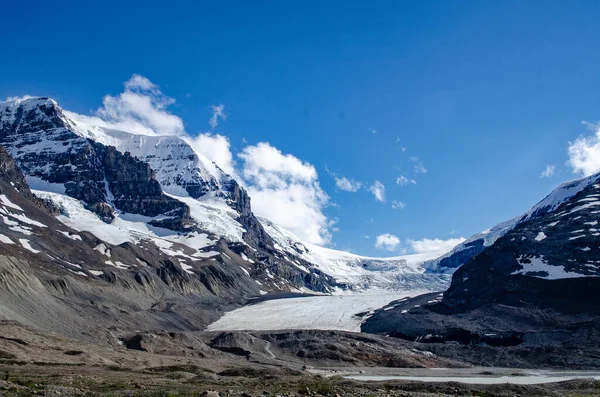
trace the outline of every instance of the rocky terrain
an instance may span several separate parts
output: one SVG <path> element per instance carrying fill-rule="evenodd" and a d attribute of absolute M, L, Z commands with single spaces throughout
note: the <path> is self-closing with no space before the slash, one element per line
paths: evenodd
<path fill-rule="evenodd" d="M 600 175 L 561 186 L 527 213 L 470 238 L 446 255 L 408 255 L 389 258 L 370 258 L 308 244 L 283 228 L 253 214 L 250 198 L 241 184 L 176 136 L 138 135 L 89 124 L 88 120 L 62 110 L 54 100 L 45 97 L 0 103 L 0 374 L 5 373 L 0 392 L 9 394 L 88 395 L 162 395 L 169 389 L 180 395 L 217 395 L 270 395 L 568 395 L 597 393 L 596 382 L 582 381 L 550 386 L 476 386 L 389 381 L 364 384 L 335 376 L 367 368 L 457 368 L 469 366 L 590 369 L 600 368 L 598 290 L 600 286 L 597 236 L 600 199 Z M 355 313 L 364 333 L 307 330 L 208 332 L 205 327 L 236 307 L 267 299 L 373 288 L 439 291 L 394 302 L 374 312 Z"/>
<path fill-rule="evenodd" d="M 471 385 L 454 382 L 431 383 L 406 381 L 362 382 L 345 379 L 339 375 L 364 372 L 377 365 L 420 367 L 461 366 L 455 362 L 435 357 L 426 351 L 414 349 L 411 343 L 393 338 L 324 331 L 298 331 L 271 333 L 236 333 L 168 332 L 133 334 L 123 339 L 123 343 L 115 346 L 84 342 L 38 331 L 11 321 L 0 321 L 0 394 L 10 396 L 37 395 L 60 396 L 154 396 L 158 395 L 181 396 L 325 396 L 452 396 L 459 395 L 512 396 L 516 395 L 553 396 L 599 395 L 598 382 L 589 380 L 581 380 L 545 385 Z M 354 360 L 349 365 L 342 360 L 347 354 Z"/>
<path fill-rule="evenodd" d="M 600 352 L 597 347 L 600 328 L 597 291 L 600 286 L 597 238 L 600 234 L 597 229 L 600 200 L 600 175 L 596 175 L 561 186 L 522 217 L 516 225 L 486 249 L 468 261 L 454 273 L 450 287 L 446 292 L 395 302 L 377 312 L 363 324 L 362 331 L 386 334 L 432 346 L 432 352 L 442 352 L 448 344 L 458 344 L 471 347 L 463 357 L 468 362 L 478 361 L 490 365 L 515 365 L 515 362 L 529 361 L 529 365 L 575 368 L 597 368 L 600 364 Z M 484 357 L 475 353 L 490 350 Z"/>

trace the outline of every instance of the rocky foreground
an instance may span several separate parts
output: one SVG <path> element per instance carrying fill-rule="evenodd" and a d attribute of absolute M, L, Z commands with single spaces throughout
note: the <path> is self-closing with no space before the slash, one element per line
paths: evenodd
<path fill-rule="evenodd" d="M 376 382 L 358 382 L 342 378 L 338 374 L 376 367 L 427 368 L 465 366 L 459 362 L 441 358 L 427 351 L 417 349 L 416 345 L 398 339 L 352 333 L 321 331 L 244 332 L 226 333 L 212 332 L 156 333 L 133 334 L 115 346 L 83 342 L 40 332 L 12 321 L 1 321 L 0 329 L 0 396 L 42 395 L 51 396 L 208 396 L 421 396 L 459 395 L 478 396 L 563 396 L 600 395 L 600 383 L 593 381 L 574 381 L 538 386 L 500 385 L 467 385 L 454 382 L 434 383 L 396 381 Z M 328 376 L 315 375 L 316 371 Z"/>

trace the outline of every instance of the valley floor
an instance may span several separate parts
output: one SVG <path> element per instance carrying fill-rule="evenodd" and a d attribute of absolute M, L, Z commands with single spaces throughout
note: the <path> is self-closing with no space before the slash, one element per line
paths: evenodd
<path fill-rule="evenodd" d="M 304 329 L 335 330 L 359 332 L 362 316 L 355 316 L 359 314 L 367 313 L 385 306 L 392 301 L 407 297 L 413 297 L 430 291 L 417 290 L 395 291 L 371 289 L 363 292 L 347 292 L 343 294 L 268 300 L 255 304 L 245 306 L 227 313 L 221 318 L 206 329 L 210 331 L 265 330 Z"/>

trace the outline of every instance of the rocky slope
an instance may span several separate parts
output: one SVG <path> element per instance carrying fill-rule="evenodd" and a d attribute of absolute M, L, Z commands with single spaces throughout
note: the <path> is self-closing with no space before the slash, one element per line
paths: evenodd
<path fill-rule="evenodd" d="M 158 246 L 164 254 L 179 256 L 180 261 L 194 261 L 193 252 L 213 246 L 216 253 L 222 251 L 220 247 L 233 246 L 243 257 L 240 262 L 248 276 L 255 278 L 260 293 L 306 289 L 321 292 L 329 291 L 337 284 L 313 266 L 298 259 L 292 261 L 274 248 L 272 240 L 252 213 L 248 194 L 238 183 L 214 164 L 195 152 L 185 141 L 178 137 L 137 135 L 90 125 L 62 110 L 54 100 L 47 98 L 30 98 L 0 103 L 0 144 L 5 146 L 39 196 L 53 202 L 62 211 L 59 219 L 80 232 L 87 231 L 106 242 L 114 244 L 150 242 Z M 172 243 L 188 246 L 179 250 L 173 250 Z M 106 225 L 98 224 L 98 218 Z"/>
<path fill-rule="evenodd" d="M 268 292 L 310 287 L 325 290 L 333 283 L 323 274 L 301 271 L 284 260 L 258 251 L 244 244 L 211 239 L 205 234 L 194 234 L 157 237 L 153 234 L 121 229 L 125 224 L 107 224 L 96 218 L 97 234 L 69 227 L 69 220 L 82 213 L 87 226 L 94 226 L 90 212 L 76 199 L 61 195 L 37 192 L 42 197 L 54 197 L 54 204 L 43 201 L 31 192 L 24 177 L 6 151 L 0 147 L 0 295 L 0 316 L 40 328 L 79 338 L 101 339 L 114 342 L 121 334 L 141 329 L 172 330 L 198 330 L 219 317 L 222 310 L 239 306 L 247 299 Z M 190 248 L 188 238 L 194 239 L 197 249 Z M 124 241 L 119 240 L 119 231 Z"/>
<path fill-rule="evenodd" d="M 47 98 L 30 98 L 0 103 L 0 145 L 4 145 L 14 158 L 36 193 L 53 202 L 62 209 L 62 220 L 79 231 L 87 231 L 115 244 L 138 241 L 139 232 L 157 237 L 172 236 L 167 239 L 186 245 L 193 250 L 200 248 L 196 236 L 206 234 L 213 243 L 222 238 L 233 243 L 245 244 L 252 249 L 243 254 L 256 253 L 266 261 L 270 274 L 290 278 L 291 284 L 274 290 L 297 290 L 330 291 L 339 284 L 343 287 L 358 289 L 376 287 L 393 288 L 410 288 L 415 284 L 424 289 L 441 288 L 447 284 L 449 277 L 444 275 L 424 275 L 423 262 L 436 256 L 407 256 L 391 258 L 370 258 L 309 245 L 265 219 L 258 220 L 252 212 L 250 197 L 238 182 L 212 162 L 192 149 L 182 136 L 141 135 L 112 129 L 94 123 L 94 119 L 62 110 L 54 100 Z M 97 214 L 108 226 L 102 229 L 94 217 L 87 217 L 86 210 Z"/>
<path fill-rule="evenodd" d="M 515 226 L 489 247 L 469 260 L 454 273 L 450 287 L 443 295 L 432 295 L 396 302 L 378 312 L 365 322 L 362 329 L 367 332 L 384 333 L 425 343 L 439 343 L 484 344 L 491 346 L 551 349 L 543 353 L 566 366 L 598 367 L 600 355 L 595 342 L 600 334 L 600 299 L 597 292 L 600 288 L 599 231 L 597 227 L 600 210 L 600 173 L 561 186 L 524 215 Z"/>

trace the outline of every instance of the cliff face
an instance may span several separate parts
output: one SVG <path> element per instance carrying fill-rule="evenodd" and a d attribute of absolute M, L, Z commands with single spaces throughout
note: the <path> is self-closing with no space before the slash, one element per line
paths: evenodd
<path fill-rule="evenodd" d="M 128 153 L 120 153 L 115 148 L 92 141 L 75 133 L 72 124 L 53 100 L 45 98 L 36 98 L 5 107 L 0 116 L 0 142 L 11 154 L 24 174 L 33 181 L 42 181 L 53 185 L 68 195 L 86 203 L 86 207 L 95 213 L 105 222 L 113 222 L 115 210 L 151 217 L 161 216 L 161 220 L 153 221 L 159 226 L 168 226 L 175 230 L 183 231 L 190 227 L 189 208 L 184 204 L 164 195 L 149 165 L 133 157 Z"/>
<path fill-rule="evenodd" d="M 248 194 L 234 179 L 205 158 L 198 154 L 181 138 L 172 136 L 146 136 L 82 125 L 73 120 L 50 98 L 31 98 L 0 103 L 0 145 L 5 145 L 7 150 L 1 153 L 5 161 L 5 176 L 18 186 L 30 186 L 47 201 L 40 200 L 27 189 L 28 199 L 43 207 L 49 202 L 54 203 L 54 214 L 76 230 L 89 232 L 95 237 L 95 247 L 126 244 L 125 260 L 102 260 L 100 266 L 118 266 L 113 281 L 124 279 L 119 270 L 142 272 L 141 264 L 150 264 L 160 270 L 157 274 L 161 281 L 191 292 L 216 294 L 220 296 L 257 295 L 272 292 L 306 289 L 327 293 L 337 283 L 317 270 L 308 262 L 301 269 L 288 258 L 288 254 L 279 251 L 252 212 Z M 141 255 L 138 246 L 147 246 L 154 256 Z M 140 283 L 148 278 L 140 273 L 135 276 Z M 98 218 L 107 225 L 102 226 L 97 223 Z M 107 248 L 98 251 L 117 252 Z"/>

